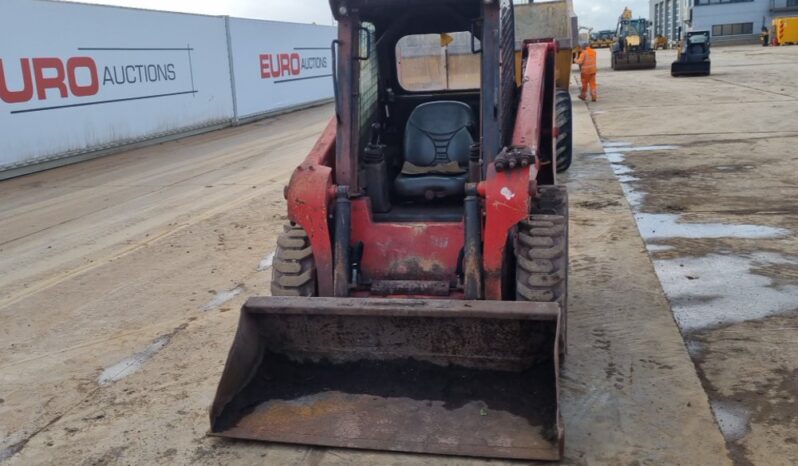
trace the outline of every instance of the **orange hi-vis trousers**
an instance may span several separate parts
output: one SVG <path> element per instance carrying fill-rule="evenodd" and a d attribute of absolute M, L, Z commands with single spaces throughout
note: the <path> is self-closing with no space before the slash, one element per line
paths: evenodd
<path fill-rule="evenodd" d="M 580 94 L 583 99 L 587 97 L 588 88 L 590 89 L 591 97 L 595 100 L 597 100 L 598 96 L 596 76 L 595 72 L 591 73 L 581 73 L 581 81 L 582 85 Z"/>

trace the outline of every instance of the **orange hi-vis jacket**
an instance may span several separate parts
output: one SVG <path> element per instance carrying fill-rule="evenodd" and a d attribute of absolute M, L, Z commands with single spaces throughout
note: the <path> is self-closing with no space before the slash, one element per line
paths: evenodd
<path fill-rule="evenodd" d="M 597 70 L 597 66 L 596 51 L 591 48 L 587 48 L 581 52 L 577 62 L 580 66 L 582 75 L 596 74 Z"/>

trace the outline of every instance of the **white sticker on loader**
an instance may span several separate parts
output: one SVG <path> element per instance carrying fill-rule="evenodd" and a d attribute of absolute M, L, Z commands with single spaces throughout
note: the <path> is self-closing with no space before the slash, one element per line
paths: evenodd
<path fill-rule="evenodd" d="M 503 187 L 499 193 L 509 201 L 513 199 L 516 195 L 507 187 Z"/>

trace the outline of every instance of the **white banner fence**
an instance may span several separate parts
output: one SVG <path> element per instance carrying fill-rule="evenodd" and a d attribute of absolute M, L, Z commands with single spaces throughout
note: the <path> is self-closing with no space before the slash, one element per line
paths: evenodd
<path fill-rule="evenodd" d="M 329 100 L 333 97 L 330 45 L 335 35 L 334 27 L 161 12 L 92 5 L 33 0 L 2 0 L 0 7 L 0 179 L 96 156 L 133 144 L 146 143 L 217 128 Z"/>

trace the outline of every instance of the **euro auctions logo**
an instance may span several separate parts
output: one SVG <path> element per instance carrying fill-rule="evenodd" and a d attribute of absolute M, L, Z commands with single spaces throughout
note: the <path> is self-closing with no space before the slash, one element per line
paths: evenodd
<path fill-rule="evenodd" d="M 261 79 L 272 80 L 275 84 L 312 79 L 331 77 L 328 57 L 317 52 L 322 50 L 329 51 L 330 48 L 312 47 L 310 48 L 297 48 L 293 52 L 283 53 L 264 53 L 259 55 L 259 66 Z"/>
<path fill-rule="evenodd" d="M 39 57 L 25 57 L 10 59 L 0 56 L 0 102 L 11 105 L 11 114 L 25 113 L 122 102 L 126 101 L 161 98 L 187 94 L 196 94 L 191 58 L 192 48 L 188 46 L 177 48 L 79 48 L 79 55 L 64 57 L 45 56 Z"/>
<path fill-rule="evenodd" d="M 278 54 L 260 54 L 260 67 L 262 79 L 276 78 L 280 78 L 284 76 L 299 76 L 302 70 L 301 65 L 301 57 L 299 53 L 282 53 Z"/>
<path fill-rule="evenodd" d="M 16 90 L 10 90 L 3 61 L 0 58 L 0 99 L 9 104 L 27 102 L 33 99 L 35 94 L 38 100 L 47 100 L 47 89 L 54 89 L 62 98 L 66 98 L 70 95 L 77 97 L 84 97 L 96 95 L 100 89 L 97 64 L 92 57 L 72 57 L 64 61 L 58 58 L 23 58 L 19 60 L 22 86 Z"/>

